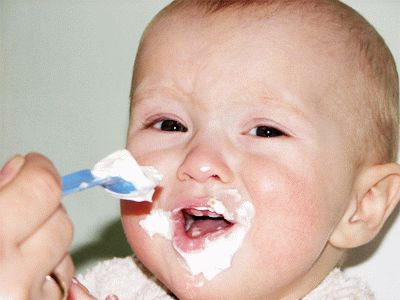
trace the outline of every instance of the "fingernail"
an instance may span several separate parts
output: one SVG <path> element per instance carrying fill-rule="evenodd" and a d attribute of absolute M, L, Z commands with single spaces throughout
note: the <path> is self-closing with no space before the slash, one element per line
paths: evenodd
<path fill-rule="evenodd" d="M 76 277 L 72 277 L 71 280 L 71 285 L 69 291 L 70 298 L 66 298 L 69 300 L 81 299 L 82 295 L 86 296 L 83 298 L 86 299 L 90 299 L 97 300 L 90 292 Z"/>
<path fill-rule="evenodd" d="M 119 299 L 116 295 L 112 294 L 110 295 L 109 295 L 104 299 L 107 300 L 119 300 Z"/>
<path fill-rule="evenodd" d="M 79 285 L 79 281 L 78 280 L 76 277 L 72 277 L 71 281 L 72 281 L 73 284 Z"/>
<path fill-rule="evenodd" d="M 24 157 L 20 155 L 17 155 L 8 160 L 0 171 L 0 179 L 3 179 L 13 175 L 17 172 L 18 172 L 20 168 L 21 168 L 25 161 L 25 159 Z"/>
<path fill-rule="evenodd" d="M 89 291 L 76 277 L 72 277 L 71 282 L 72 280 L 72 283 L 78 286 L 84 290 L 85 292 L 89 293 Z"/>

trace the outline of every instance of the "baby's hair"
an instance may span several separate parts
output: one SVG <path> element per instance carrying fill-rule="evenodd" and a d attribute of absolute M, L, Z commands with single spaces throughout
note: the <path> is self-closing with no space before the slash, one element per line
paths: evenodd
<path fill-rule="evenodd" d="M 363 17 L 350 7 L 339 1 L 333 0 L 175 0 L 157 15 L 156 20 L 172 13 L 182 11 L 186 8 L 193 9 L 206 16 L 228 11 L 238 13 L 251 10 L 267 18 L 284 13 L 285 17 L 298 16 L 304 21 L 326 29 L 327 36 L 340 46 L 346 59 L 343 63 L 345 68 L 351 68 L 354 78 L 345 91 L 339 92 L 340 96 L 347 101 L 338 102 L 338 106 L 342 105 L 344 109 L 338 112 L 351 112 L 352 118 L 343 116 L 343 122 L 348 122 L 351 128 L 347 134 L 354 134 L 352 138 L 356 147 L 357 165 L 391 162 L 396 160 L 398 143 L 399 110 L 398 106 L 399 96 L 399 86 L 398 75 L 394 59 L 384 40 L 374 28 Z"/>

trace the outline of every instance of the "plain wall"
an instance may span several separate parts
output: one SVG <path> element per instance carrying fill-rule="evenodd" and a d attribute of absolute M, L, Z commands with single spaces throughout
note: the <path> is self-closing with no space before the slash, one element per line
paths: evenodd
<path fill-rule="evenodd" d="M 14 153 L 40 152 L 52 159 L 61 174 L 92 166 L 97 160 L 113 151 L 124 147 L 125 135 L 128 122 L 129 93 L 133 61 L 141 33 L 153 15 L 170 1 L 164 0 L 60 0 L 56 1 L 14 0 L 0 0 L 0 164 Z M 63 202 L 75 225 L 75 237 L 71 250 L 79 272 L 96 260 L 114 256 L 123 256 L 131 253 L 125 241 L 119 221 L 119 203 L 100 189 L 94 189 L 65 198 Z M 400 291 L 400 219 L 392 218 L 385 228 L 385 239 L 382 234 L 377 240 L 350 254 L 349 271 L 367 280 L 375 291 L 378 299 L 397 299 Z M 383 36 L 400 64 L 400 0 L 348 0 L 344 2 L 357 9 L 373 24 Z"/>

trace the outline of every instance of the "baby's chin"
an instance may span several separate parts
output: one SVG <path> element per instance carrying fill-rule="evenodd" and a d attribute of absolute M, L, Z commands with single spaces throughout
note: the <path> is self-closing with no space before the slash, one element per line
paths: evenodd
<path fill-rule="evenodd" d="M 198 279 L 193 280 L 189 278 L 183 282 L 178 282 L 178 280 L 172 283 L 172 285 L 168 286 L 169 290 L 173 292 L 177 297 L 178 299 L 182 300 L 197 299 L 195 300 L 224 299 L 246 299 L 246 297 L 237 297 L 238 293 L 240 293 L 240 289 L 236 291 L 232 290 L 233 285 L 231 280 L 214 279 L 206 282 L 200 286 L 198 286 Z"/>
<path fill-rule="evenodd" d="M 244 274 L 247 267 L 242 265 L 241 262 L 247 260 L 241 257 L 240 251 L 236 254 L 236 258 L 232 263 L 231 267 L 218 274 L 210 280 L 205 278 L 203 274 L 193 275 L 189 270 L 185 262 L 179 254 L 174 248 L 171 241 L 168 241 L 158 236 L 154 236 L 152 239 L 148 238 L 132 245 L 137 256 L 149 271 L 156 276 L 161 283 L 170 291 L 180 299 L 245 299 L 237 296 L 243 292 L 243 286 L 240 285 L 241 279 L 236 277 L 239 274 Z"/>
<path fill-rule="evenodd" d="M 145 266 L 164 286 L 181 300 L 192 299 L 200 300 L 205 299 L 228 299 L 232 300 L 239 299 L 280 299 L 285 295 L 293 295 L 294 291 L 289 283 L 294 278 L 283 278 L 286 276 L 278 276 L 273 270 L 263 266 L 263 262 L 260 258 L 260 252 L 253 249 L 251 241 L 245 241 L 234 257 L 230 267 L 222 271 L 211 279 L 208 279 L 202 274 L 193 275 L 189 270 L 185 262 L 173 246 L 171 241 L 168 241 L 161 237 L 157 236 L 150 238 L 146 236 L 143 240 L 136 239 L 136 243 L 132 245 L 137 256 Z M 285 287 L 285 282 L 289 285 Z"/>
<path fill-rule="evenodd" d="M 233 282 L 238 282 L 240 281 L 234 278 L 235 274 L 240 274 L 233 267 L 222 272 L 212 279 L 210 280 L 206 279 L 202 274 L 194 275 L 189 272 L 183 261 L 179 261 L 179 257 L 176 257 L 177 261 L 175 263 L 169 262 L 166 264 L 165 268 L 161 268 L 157 265 L 155 269 L 149 269 L 167 288 L 169 290 L 181 300 L 190 299 L 239 299 L 234 295 L 240 292 L 240 288 L 236 292 L 231 288 L 238 285 Z"/>
<path fill-rule="evenodd" d="M 185 202 L 183 206 L 178 206 L 171 210 L 153 209 L 148 213 L 139 215 L 126 214 L 127 210 L 122 210 L 124 229 L 129 241 L 137 256 L 150 271 L 175 294 L 181 299 L 211 299 L 217 297 L 233 299 L 244 288 L 239 283 L 243 278 L 243 273 L 247 277 L 246 270 L 252 260 L 248 255 L 251 251 L 245 247 L 247 234 L 250 228 L 251 220 L 254 214 L 254 208 L 250 202 L 237 202 L 237 206 L 233 209 L 227 209 L 222 202 L 213 198 L 196 198 Z M 241 287 L 234 294 L 234 287 Z M 240 281 L 237 276 L 242 276 Z"/>

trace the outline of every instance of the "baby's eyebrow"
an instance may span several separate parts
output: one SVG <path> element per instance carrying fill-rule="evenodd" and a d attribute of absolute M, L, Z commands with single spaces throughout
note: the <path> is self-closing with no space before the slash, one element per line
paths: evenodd
<path fill-rule="evenodd" d="M 183 97 L 187 96 L 177 92 L 176 90 L 171 88 L 165 87 L 155 86 L 157 87 L 149 87 L 140 89 L 135 89 L 132 94 L 131 97 L 131 106 L 136 105 L 144 101 L 152 98 L 167 97 L 169 100 L 180 99 Z"/>
<path fill-rule="evenodd" d="M 301 99 L 290 98 L 290 95 L 277 95 L 273 93 L 268 89 L 266 90 L 264 89 L 258 90 L 257 89 L 253 91 L 248 91 L 245 96 L 231 102 L 233 105 L 244 106 L 251 106 L 258 105 L 266 107 L 274 111 L 279 111 L 283 113 L 290 112 L 292 115 L 309 124 L 312 124 L 312 119 L 309 112 L 302 108 L 302 102 L 307 102 Z M 300 105 L 296 103 L 300 101 Z"/>
<path fill-rule="evenodd" d="M 282 108 L 290 111 L 299 116 L 303 119 L 311 123 L 311 119 L 309 115 L 302 109 L 297 105 L 294 102 L 294 100 L 290 100 L 282 98 L 277 99 L 276 97 L 267 96 L 263 96 L 261 97 L 257 97 L 253 100 L 261 104 L 266 105 L 271 104 Z"/>
<path fill-rule="evenodd" d="M 241 96 L 236 100 L 232 100 L 232 104 L 241 106 L 245 106 L 257 104 L 262 106 L 268 105 L 273 106 L 275 111 L 276 110 L 290 111 L 293 115 L 297 116 L 308 123 L 311 123 L 311 117 L 302 109 L 297 105 L 295 100 L 287 97 L 271 95 L 270 93 L 254 94 L 250 93 L 244 98 L 248 100 L 244 100 Z M 156 86 L 157 87 L 148 87 L 141 89 L 135 90 L 131 98 L 131 107 L 139 105 L 156 98 L 161 98 L 164 100 L 180 102 L 184 99 L 190 99 L 191 95 L 183 94 L 173 88 Z"/>

